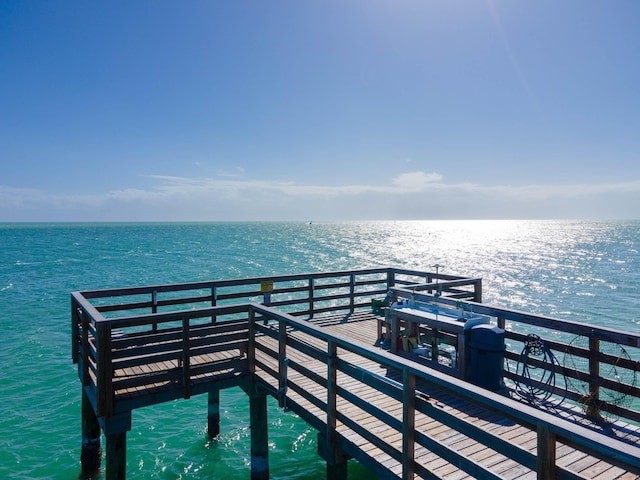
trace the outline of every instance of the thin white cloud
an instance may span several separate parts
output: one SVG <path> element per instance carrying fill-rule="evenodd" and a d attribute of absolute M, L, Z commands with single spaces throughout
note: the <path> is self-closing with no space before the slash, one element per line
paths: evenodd
<path fill-rule="evenodd" d="M 442 175 L 435 173 L 426 173 L 420 171 L 416 172 L 404 173 L 393 179 L 393 185 L 402 190 L 415 192 L 424 191 L 435 183 L 442 180 Z"/>
<path fill-rule="evenodd" d="M 245 169 L 242 167 L 235 167 L 233 172 L 220 172 L 216 175 L 219 177 L 223 177 L 234 178 L 242 177 L 245 173 Z"/>
<path fill-rule="evenodd" d="M 298 184 L 293 182 L 277 181 L 201 179 L 152 175 L 150 177 L 161 182 L 157 191 L 172 194 L 193 194 L 207 192 L 255 192 L 276 193 L 293 196 L 324 196 L 333 197 L 343 195 L 359 195 L 371 193 L 381 193 L 401 196 L 411 194 L 426 192 L 445 194 L 473 194 L 499 196 L 528 201 L 537 201 L 554 198 L 569 198 L 610 193 L 640 193 L 640 181 L 604 184 L 544 185 L 483 185 L 471 183 L 443 183 L 442 174 L 418 172 L 401 173 L 386 185 L 373 185 L 351 184 L 334 186 L 322 185 Z"/>
<path fill-rule="evenodd" d="M 409 216 L 427 215 L 436 211 L 442 217 L 459 218 L 467 214 L 479 217 L 520 216 L 531 216 L 553 218 L 559 215 L 577 216 L 591 209 L 613 218 L 623 214 L 625 218 L 639 218 L 640 212 L 633 212 L 640 196 L 640 181 L 600 184 L 550 185 L 483 185 L 471 183 L 446 183 L 440 173 L 403 172 L 386 184 L 378 185 L 353 184 L 341 185 L 310 185 L 284 181 L 244 180 L 236 178 L 195 178 L 153 175 L 146 176 L 157 184 L 149 189 L 133 188 L 89 195 L 59 195 L 36 190 L 0 186 L 0 221 L 11 221 L 35 212 L 46 218 L 52 209 L 62 219 L 76 215 L 85 220 L 102 220 L 101 215 L 109 215 L 108 220 L 129 219 L 217 219 L 221 215 L 226 215 L 225 219 L 263 218 L 267 215 L 277 215 L 279 219 L 307 215 L 315 218 L 330 217 L 349 219 L 367 218 L 377 211 L 381 212 L 379 218 L 388 218 L 398 214 Z"/>

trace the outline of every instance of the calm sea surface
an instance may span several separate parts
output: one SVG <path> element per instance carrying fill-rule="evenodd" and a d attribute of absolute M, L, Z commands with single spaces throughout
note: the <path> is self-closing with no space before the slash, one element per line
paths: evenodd
<path fill-rule="evenodd" d="M 0 224 L 0 479 L 77 479 L 80 469 L 80 386 L 70 352 L 70 291 L 79 290 L 383 266 L 429 269 L 434 263 L 445 264 L 444 273 L 483 277 L 484 302 L 640 333 L 640 222 L 480 221 L 427 221 L 421 222 L 330 223 L 72 224 Z M 248 400 L 240 390 L 221 392 L 221 435 L 213 442 L 206 437 L 206 395 L 133 411 L 133 427 L 127 437 L 128 479 L 240 479 L 249 478 Z M 269 407 L 270 462 L 272 479 L 311 479 L 325 476 L 325 465 L 316 453 L 316 432 L 292 414 L 281 412 L 273 400 Z M 354 461 L 349 464 L 349 478 L 369 478 L 368 473 Z"/>

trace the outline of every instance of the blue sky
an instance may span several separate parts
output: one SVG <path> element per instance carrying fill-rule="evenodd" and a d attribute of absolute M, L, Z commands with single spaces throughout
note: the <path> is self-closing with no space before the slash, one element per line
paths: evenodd
<path fill-rule="evenodd" d="M 640 3 L 635 0 L 443 1 L 410 0 L 57 2 L 4 0 L 0 5 L 0 221 L 131 221 L 324 220 L 527 218 L 640 219 Z"/>

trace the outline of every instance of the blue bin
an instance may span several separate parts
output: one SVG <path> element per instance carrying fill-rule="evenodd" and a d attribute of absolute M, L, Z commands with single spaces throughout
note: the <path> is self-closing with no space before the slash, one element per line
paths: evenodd
<path fill-rule="evenodd" d="M 469 380 L 473 384 L 492 391 L 499 391 L 502 385 L 505 344 L 505 331 L 497 326 L 486 324 L 480 324 L 471 328 L 469 345 L 470 355 L 470 373 Z"/>

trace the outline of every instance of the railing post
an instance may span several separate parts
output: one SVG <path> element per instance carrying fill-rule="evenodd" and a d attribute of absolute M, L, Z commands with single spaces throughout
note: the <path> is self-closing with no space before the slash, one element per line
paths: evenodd
<path fill-rule="evenodd" d="M 327 372 L 327 429 L 326 436 L 330 445 L 335 445 L 335 431 L 337 422 L 336 418 L 337 396 L 336 388 L 337 374 L 337 345 L 332 341 L 328 341 Z"/>
<path fill-rule="evenodd" d="M 387 291 L 391 289 L 391 288 L 395 286 L 395 271 L 391 268 L 390 267 L 387 271 L 387 277 L 386 281 L 387 285 Z"/>
<path fill-rule="evenodd" d="M 350 277 L 350 312 L 353 313 L 355 308 L 355 274 L 351 272 Z"/>
<path fill-rule="evenodd" d="M 82 324 L 82 336 L 81 342 L 82 347 L 81 374 L 82 387 L 90 385 L 89 366 L 89 320 L 88 315 L 83 311 L 78 313 L 80 316 Z M 97 358 L 96 361 L 97 364 Z"/>
<path fill-rule="evenodd" d="M 255 325 L 256 313 L 254 308 L 250 306 L 248 314 L 248 339 L 247 352 L 248 370 L 250 374 L 255 373 Z"/>
<path fill-rule="evenodd" d="M 309 278 L 309 304 L 310 318 L 314 318 L 314 297 L 315 283 L 315 279 L 313 278 Z"/>
<path fill-rule="evenodd" d="M 112 362 L 111 339 L 111 325 L 109 321 L 96 321 L 96 362 L 98 371 L 97 375 L 96 410 L 96 416 L 108 418 L 111 417 L 113 404 L 113 386 L 112 379 L 113 373 Z"/>
<path fill-rule="evenodd" d="M 212 286 L 211 289 L 211 306 L 213 307 L 217 306 L 217 290 L 216 286 Z M 217 319 L 217 315 L 213 315 L 211 318 L 212 323 L 216 324 Z"/>
<path fill-rule="evenodd" d="M 591 336 L 589 339 L 589 356 L 588 360 L 589 366 L 589 374 L 590 378 L 589 385 L 589 396 L 586 412 L 588 416 L 595 418 L 599 418 L 600 416 L 600 382 L 599 378 L 600 374 L 600 363 L 599 359 L 600 343 L 598 339 Z"/>
<path fill-rule="evenodd" d="M 287 372 L 286 357 L 286 344 L 287 340 L 286 325 L 285 321 L 281 319 L 278 323 L 279 327 L 278 356 L 278 401 L 280 407 L 284 407 L 286 403 L 285 401 L 286 391 Z"/>
<path fill-rule="evenodd" d="M 551 432 L 548 424 L 544 423 L 539 423 L 537 427 L 537 476 L 538 480 L 555 480 L 556 476 L 556 438 L 555 434 Z"/>
<path fill-rule="evenodd" d="M 338 448 L 336 435 L 337 417 L 337 346 L 334 341 L 329 341 L 327 347 L 327 428 L 325 434 L 319 433 L 319 448 L 323 450 L 325 459 L 327 463 L 326 468 L 326 478 L 329 480 L 345 480 L 347 477 L 347 456 Z"/>
<path fill-rule="evenodd" d="M 403 480 L 413 480 L 415 473 L 414 452 L 415 454 L 415 431 L 416 377 L 410 372 L 408 368 L 404 368 L 403 373 L 403 405 L 402 460 L 402 476 Z"/>
<path fill-rule="evenodd" d="M 432 332 L 431 353 L 431 360 L 435 365 L 439 365 L 439 347 L 438 343 L 440 336 L 440 331 L 436 328 L 432 328 Z"/>
<path fill-rule="evenodd" d="M 182 319 L 183 347 L 183 376 L 184 398 L 187 399 L 191 397 L 190 390 L 190 349 L 189 345 L 190 341 L 190 334 L 189 317 L 185 314 Z"/>
<path fill-rule="evenodd" d="M 155 289 L 153 290 L 152 291 L 152 312 L 153 314 L 157 313 L 157 308 L 158 304 L 157 299 L 157 290 Z M 152 326 L 152 330 L 155 331 L 157 330 L 157 323 L 153 322 Z"/>
<path fill-rule="evenodd" d="M 72 295 L 71 300 L 71 332 L 72 340 L 71 344 L 72 350 L 72 360 L 73 364 L 78 363 L 79 357 L 79 348 L 81 344 L 80 331 L 81 314 L 80 314 L 78 306 Z"/>
<path fill-rule="evenodd" d="M 427 284 L 431 285 L 434 284 L 434 274 L 433 273 L 429 273 L 427 276 Z M 427 293 L 431 295 L 434 291 L 434 288 L 429 288 L 428 290 L 427 288 Z M 436 278 L 436 282 L 438 277 L 435 277 Z"/>
<path fill-rule="evenodd" d="M 482 301 L 482 293 L 483 295 L 482 288 L 482 279 L 478 279 L 476 283 L 475 281 L 474 288 L 474 302 L 479 303 L 483 302 Z"/>
<path fill-rule="evenodd" d="M 153 290 L 152 291 L 152 313 L 157 313 L 158 302 L 157 299 L 157 290 L 155 289 Z"/>

